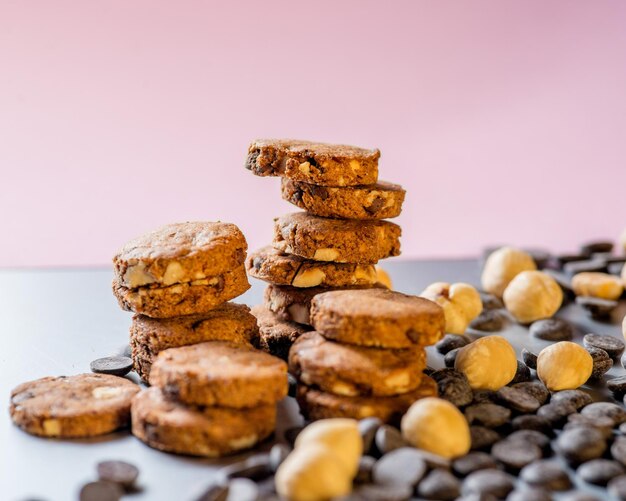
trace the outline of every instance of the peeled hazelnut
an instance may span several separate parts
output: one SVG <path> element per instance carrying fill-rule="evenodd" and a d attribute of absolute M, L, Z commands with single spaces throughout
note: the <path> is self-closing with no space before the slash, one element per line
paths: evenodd
<path fill-rule="evenodd" d="M 292 286 L 301 288 L 305 288 L 317 286 L 321 284 L 324 279 L 326 275 L 321 269 L 317 268 L 310 268 L 298 271 L 292 282 Z"/>
<path fill-rule="evenodd" d="M 604 299 L 615 300 L 619 298 L 623 291 L 623 286 L 620 279 L 610 274 L 598 272 L 581 272 L 573 276 L 571 284 L 574 291 L 577 296 L 590 296 Z"/>
<path fill-rule="evenodd" d="M 472 389 L 477 390 L 483 389 L 497 391 L 513 379 L 517 370 L 517 360 L 515 352 L 510 343 L 503 337 L 494 335 L 481 338 L 461 348 L 456 356 L 455 369 L 465 374 Z"/>
<path fill-rule="evenodd" d="M 420 295 L 437 303 L 443 308 L 446 321 L 445 331 L 449 333 L 456 334 L 463 334 L 471 321 L 481 313 L 482 309 L 482 301 L 480 296 L 476 289 L 470 285 L 465 283 L 459 283 L 451 284 L 443 282 L 436 282 L 427 287 Z"/>
<path fill-rule="evenodd" d="M 593 366 L 593 359 L 589 352 L 581 346 L 575 343 L 567 341 L 562 341 L 549 346 L 543 349 L 539 354 L 537 361 L 537 373 L 539 378 L 550 391 L 557 391 L 578 388 L 586 382 L 592 374 Z"/>
<path fill-rule="evenodd" d="M 536 265 L 531 255 L 521 250 L 509 247 L 502 247 L 489 255 L 485 263 L 482 274 L 481 279 L 482 286 L 485 291 L 501 298 L 508 285 L 520 272 L 536 270 Z"/>
<path fill-rule="evenodd" d="M 563 293 L 561 288 L 553 277 L 543 272 L 537 271 L 524 271 L 516 276 L 507 287 L 503 296 L 503 300 L 507 309 L 519 323 L 527 324 L 537 320 L 551 317 L 558 311 L 563 299 Z"/>
<path fill-rule="evenodd" d="M 337 455 L 344 465 L 346 471 L 353 477 L 356 473 L 358 468 L 359 460 L 363 452 L 363 442 L 358 427 L 358 423 L 355 419 L 339 418 L 319 420 L 309 425 L 299 434 L 295 443 L 295 447 L 303 447 L 309 444 L 322 444 L 328 446 Z"/>
<path fill-rule="evenodd" d="M 353 477 L 345 470 L 345 466 L 341 459 L 327 445 L 311 443 L 303 447 L 296 447 L 279 466 L 275 476 L 275 485 L 277 493 L 284 499 L 291 501 L 322 501 L 347 495 L 351 492 Z"/>
<path fill-rule="evenodd" d="M 389 274 L 383 269 L 379 266 L 377 264 L 375 268 L 376 270 L 377 282 L 383 285 L 387 288 L 391 290 L 392 290 L 392 283 Z"/>
<path fill-rule="evenodd" d="M 338 250 L 331 248 L 320 248 L 315 251 L 313 259 L 319 261 L 334 261 L 339 255 Z"/>
<path fill-rule="evenodd" d="M 401 429 L 404 439 L 413 446 L 449 459 L 463 456 L 469 452 L 471 444 L 470 430 L 467 421 L 458 408 L 446 400 L 433 397 L 428 397 L 414 402 L 403 417 L 401 423 Z"/>

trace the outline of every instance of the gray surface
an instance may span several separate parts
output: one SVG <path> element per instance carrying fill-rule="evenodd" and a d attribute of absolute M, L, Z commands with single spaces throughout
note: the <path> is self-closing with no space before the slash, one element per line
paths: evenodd
<path fill-rule="evenodd" d="M 22 382 L 49 375 L 75 374 L 88 371 L 91 359 L 115 353 L 126 342 L 130 315 L 119 309 L 110 291 L 111 272 L 107 270 L 69 271 L 0 271 L 0 327 L 3 343 L 0 353 L 0 396 L 6 409 L 11 388 Z M 80 484 L 94 478 L 95 465 L 99 460 L 121 458 L 136 463 L 141 469 L 140 481 L 145 487 L 143 492 L 124 499 L 143 500 L 188 500 L 207 484 L 215 473 L 218 462 L 170 455 L 150 449 L 127 433 L 120 433 L 95 440 L 64 441 L 36 438 L 22 432 L 11 424 L 5 410 L 0 415 L 0 500 L 22 500 L 32 497 L 57 501 L 76 499 Z M 478 284 L 479 268 L 475 261 L 410 261 L 391 260 L 383 266 L 389 270 L 396 289 L 407 293 L 418 293 L 432 281 L 463 281 Z M 621 305 L 620 310 L 615 313 L 613 325 L 590 321 L 577 307 L 565 307 L 561 313 L 578 325 L 579 335 L 588 332 L 609 333 L 621 337 L 617 321 L 625 312 L 625 305 Z M 530 339 L 525 328 L 512 325 L 505 334 L 518 350 L 524 345 L 538 351 L 548 343 Z M 286 399 L 279 407 L 279 431 L 300 421 L 293 399 Z M 263 285 L 255 281 L 251 290 L 239 300 L 256 305 L 261 299 Z M 432 365 L 441 366 L 441 358 L 430 353 L 429 358 Z M 612 375 L 625 373 L 621 367 L 612 369 Z"/>

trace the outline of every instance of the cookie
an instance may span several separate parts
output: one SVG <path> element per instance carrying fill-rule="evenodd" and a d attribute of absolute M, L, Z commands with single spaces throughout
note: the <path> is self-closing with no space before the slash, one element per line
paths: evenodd
<path fill-rule="evenodd" d="M 400 215 L 406 192 L 401 186 L 383 181 L 371 185 L 343 187 L 320 186 L 303 182 L 294 181 L 283 177 L 281 184 L 281 191 L 283 199 L 317 216 L 334 218 L 355 219 L 380 219 L 393 218 Z"/>
<path fill-rule="evenodd" d="M 246 267 L 249 275 L 255 278 L 279 285 L 284 285 L 302 288 L 321 286 L 328 287 L 338 287 L 355 285 L 370 286 L 377 282 L 377 273 L 374 265 L 366 264 L 337 263 L 308 260 L 291 254 L 286 254 L 270 246 L 266 246 L 249 255 L 246 261 Z"/>
<path fill-rule="evenodd" d="M 388 348 L 408 348 L 415 345 L 424 346 L 434 344 L 443 336 L 445 324 L 443 309 L 438 305 L 426 299 L 380 288 L 359 290 L 324 292 L 313 297 L 310 309 L 310 320 L 315 329 L 326 338 L 345 343 Z"/>
<path fill-rule="evenodd" d="M 167 225 L 129 241 L 116 255 L 113 260 L 117 282 L 122 286 L 131 289 L 151 285 L 165 287 L 180 283 L 186 283 L 216 277 L 234 269 L 243 263 L 246 254 L 247 244 L 244 236 L 235 224 L 216 222 L 188 222 Z"/>
<path fill-rule="evenodd" d="M 289 371 L 306 385 L 316 387 L 323 391 L 337 395 L 354 397 L 359 396 L 367 396 L 386 397 L 415 391 L 420 385 L 426 363 L 425 351 L 421 346 L 399 350 L 364 347 L 333 342 L 313 331 L 302 335 L 296 341 L 289 352 Z"/>
<path fill-rule="evenodd" d="M 170 348 L 194 344 L 207 341 L 228 341 L 241 344 L 251 344 L 258 347 L 259 339 L 259 332 L 256 319 L 251 313 L 249 306 L 233 303 L 224 304 L 204 314 L 192 315 L 162 319 L 155 319 L 142 315 L 133 315 L 130 331 L 130 342 L 133 359 L 135 363 L 135 369 L 144 381 L 148 380 L 149 371 L 153 360 L 160 351 Z"/>
<path fill-rule="evenodd" d="M 218 407 L 198 407 L 186 406 L 168 399 L 158 388 L 153 387 L 139 393 L 132 402 L 132 433 L 149 446 L 164 451 L 206 457 L 219 457 L 250 448 L 271 435 L 274 430 L 276 422 L 276 405 L 267 405 L 245 409 L 237 409 Z"/>
<path fill-rule="evenodd" d="M 318 261 L 330 261 L 340 263 L 375 264 L 378 260 L 399 255 L 401 230 L 399 226 L 391 222 L 375 220 L 369 221 L 327 219 L 301 212 L 284 215 L 275 219 L 273 247 L 285 253 L 292 254 Z"/>
<path fill-rule="evenodd" d="M 312 300 L 316 295 L 333 290 L 351 290 L 363 288 L 358 286 L 331 289 L 323 287 L 300 288 L 270 284 L 265 288 L 264 299 L 264 306 L 277 315 L 280 320 L 302 324 L 310 325 L 310 321 L 309 314 Z"/>
<path fill-rule="evenodd" d="M 189 405 L 214 406 L 242 408 L 273 404 L 285 397 L 288 389 L 287 374 L 287 365 L 284 361 L 253 348 L 221 341 L 213 341 L 176 348 L 171 348 L 160 352 L 153 364 L 150 373 L 150 384 L 161 388 L 165 395 L 176 400 Z"/>
<path fill-rule="evenodd" d="M 310 331 L 311 327 L 289 321 L 281 320 L 278 315 L 274 313 L 261 304 L 252 308 L 251 312 L 257 319 L 260 336 L 260 348 L 269 353 L 284 360 L 287 360 L 290 348 L 295 340 L 305 332 Z"/>
<path fill-rule="evenodd" d="M 10 414 L 14 423 L 28 433 L 44 437 L 76 438 L 102 435 L 127 426 L 130 421 L 130 407 L 133 396 L 140 390 L 139 386 L 126 379 L 109 375 L 88 373 L 72 376 L 46 377 L 18 385 L 11 393 Z"/>
<path fill-rule="evenodd" d="M 113 280 L 113 291 L 122 309 L 155 318 L 167 318 L 195 314 L 205 313 L 215 308 L 223 303 L 240 295 L 250 288 L 244 265 L 243 264 L 230 271 L 216 277 L 201 279 L 192 282 L 180 283 L 166 287 L 158 287 L 153 285 L 131 289 L 125 287 L 117 280 Z"/>
<path fill-rule="evenodd" d="M 423 376 L 421 384 L 416 390 L 398 396 L 378 397 L 366 397 L 360 396 L 354 397 L 334 395 L 302 384 L 297 387 L 297 399 L 302 413 L 308 420 L 314 420 L 341 417 L 357 419 L 362 419 L 368 417 L 376 417 L 387 423 L 399 423 L 401 417 L 414 402 L 422 398 L 437 396 L 437 387 L 435 382 L 427 376 Z"/>
<path fill-rule="evenodd" d="M 260 176 L 282 176 L 297 181 L 326 186 L 348 186 L 374 184 L 377 180 L 378 174 L 378 160 L 381 152 L 377 149 L 370 150 L 353 146 L 329 144 L 287 139 L 257 139 L 250 144 L 245 165 L 247 169 Z"/>

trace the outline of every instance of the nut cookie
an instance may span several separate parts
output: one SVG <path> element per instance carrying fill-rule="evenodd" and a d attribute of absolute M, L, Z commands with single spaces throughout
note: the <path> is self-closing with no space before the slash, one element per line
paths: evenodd
<path fill-rule="evenodd" d="M 337 263 L 308 260 L 291 254 L 286 254 L 270 246 L 266 246 L 249 255 L 246 261 L 246 267 L 249 275 L 255 278 L 279 285 L 284 285 L 302 288 L 321 286 L 330 287 L 338 287 L 356 285 L 374 285 L 377 281 L 377 273 L 374 265 L 366 264 Z"/>
<path fill-rule="evenodd" d="M 73 376 L 46 377 L 19 385 L 11 391 L 10 412 L 11 418 L 15 424 L 28 433 L 44 437 L 76 438 L 102 435 L 127 426 L 130 422 L 130 409 L 132 398 L 140 390 L 139 386 L 124 378 L 101 374 L 81 374 Z"/>
<path fill-rule="evenodd" d="M 341 417 L 357 419 L 362 419 L 368 417 L 377 417 L 385 422 L 399 423 L 401 417 L 415 401 L 427 397 L 437 396 L 437 385 L 430 377 L 423 375 L 421 385 L 411 392 L 396 396 L 381 397 L 347 396 L 341 396 L 321 391 L 315 388 L 300 384 L 297 390 L 297 399 L 302 413 L 308 420 L 315 420 Z"/>
<path fill-rule="evenodd" d="M 288 358 L 289 351 L 294 341 L 305 332 L 310 331 L 311 327 L 293 322 L 289 321 L 281 320 L 278 315 L 274 313 L 261 304 L 252 308 L 251 312 L 257 319 L 260 336 L 260 340 L 259 344 L 261 349 L 273 355 L 286 361 Z"/>
<path fill-rule="evenodd" d="M 283 177 L 281 184 L 281 191 L 283 199 L 317 216 L 334 218 L 353 219 L 383 219 L 397 217 L 401 212 L 406 192 L 401 186 L 383 181 L 377 183 L 373 185 L 342 187 L 320 186 L 303 182 L 294 181 Z"/>
<path fill-rule="evenodd" d="M 165 395 L 186 404 L 195 405 L 243 408 L 273 404 L 285 397 L 288 389 L 287 372 L 287 365 L 284 361 L 253 348 L 221 341 L 215 341 L 174 348 L 170 348 L 159 353 L 152 366 L 150 373 L 150 384 L 161 388 Z"/>
<path fill-rule="evenodd" d="M 287 286 L 268 284 L 265 290 L 264 297 L 264 306 L 277 315 L 280 320 L 301 324 L 310 325 L 310 314 L 311 301 L 316 295 L 333 290 L 350 290 L 363 288 L 356 286 L 352 287 L 334 288 L 331 289 L 324 287 L 299 288 Z"/>
<path fill-rule="evenodd" d="M 250 448 L 271 435 L 275 429 L 276 419 L 276 405 L 266 405 L 245 409 L 237 409 L 217 407 L 198 407 L 186 406 L 168 399 L 158 388 L 152 387 L 138 394 L 132 402 L 132 433 L 149 446 L 160 450 L 174 453 L 208 457 L 219 457 Z"/>
<path fill-rule="evenodd" d="M 334 186 L 348 186 L 370 184 L 376 183 L 378 174 L 378 160 L 381 152 L 377 149 L 371 150 L 347 145 L 336 145 L 289 139 L 259 139 L 252 142 L 249 147 L 245 167 L 260 176 L 282 176 L 297 181 L 301 181 L 317 185 Z"/>
<path fill-rule="evenodd" d="M 367 396 L 386 397 L 411 392 L 420 386 L 426 364 L 426 356 L 423 348 L 419 347 L 398 350 L 364 347 L 333 342 L 313 331 L 302 335 L 296 340 L 289 353 L 289 371 L 304 384 L 317 387 L 322 391 L 337 395 L 354 397 L 359 396 Z"/>
<path fill-rule="evenodd" d="M 160 351 L 170 348 L 194 344 L 207 341 L 228 341 L 241 344 L 258 346 L 259 340 L 259 331 L 256 319 L 247 305 L 233 303 L 226 303 L 206 313 L 172 318 L 156 319 L 137 314 L 133 316 L 130 332 L 130 345 L 136 370 L 144 381 L 148 380 L 149 370 L 153 360 Z"/>
<path fill-rule="evenodd" d="M 273 246 L 280 251 L 319 261 L 329 261 L 341 263 L 374 264 L 381 259 L 399 255 L 401 230 L 399 226 L 391 222 L 375 220 L 367 221 L 328 219 L 301 212 L 284 215 L 275 219 Z"/>
<path fill-rule="evenodd" d="M 230 271 L 243 263 L 246 254 L 247 244 L 244 236 L 235 224 L 217 222 L 187 222 L 167 225 L 129 241 L 116 255 L 113 260 L 117 282 L 122 286 L 130 289 L 151 285 L 167 287 L 176 284 L 212 278 Z"/>
<path fill-rule="evenodd" d="M 324 292 L 313 297 L 311 301 L 310 320 L 316 331 L 329 339 L 350 344 L 388 348 L 407 348 L 417 345 L 424 346 L 434 344 L 443 336 L 445 325 L 445 317 L 442 307 L 429 300 L 384 289 L 372 289 Z"/>
<path fill-rule="evenodd" d="M 185 283 L 179 283 L 168 287 L 148 286 L 132 289 L 125 287 L 117 280 L 113 280 L 113 291 L 122 309 L 155 318 L 166 318 L 186 315 L 206 313 L 225 302 L 242 294 L 250 288 L 244 265 L 242 264 L 236 268 L 221 275 Z"/>

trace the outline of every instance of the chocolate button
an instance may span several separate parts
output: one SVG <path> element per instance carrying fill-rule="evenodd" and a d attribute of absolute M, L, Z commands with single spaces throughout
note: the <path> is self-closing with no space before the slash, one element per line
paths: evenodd
<path fill-rule="evenodd" d="M 610 402 L 596 402 L 584 407 L 580 414 L 594 418 L 606 417 L 613 420 L 615 426 L 619 425 L 626 422 L 626 410 L 617 404 Z"/>
<path fill-rule="evenodd" d="M 492 456 L 484 452 L 477 451 L 475 452 L 471 452 L 466 455 L 455 460 L 452 464 L 453 471 L 459 476 L 464 477 L 476 471 L 484 469 L 498 468 L 498 465 Z"/>
<path fill-rule="evenodd" d="M 497 332 L 502 330 L 506 322 L 506 317 L 504 313 L 499 310 L 493 309 L 485 309 L 475 318 L 470 322 L 469 327 L 472 329 L 484 332 Z"/>
<path fill-rule="evenodd" d="M 557 450 L 570 464 L 575 465 L 594 459 L 601 457 L 606 449 L 606 443 L 601 432 L 595 428 L 583 427 L 575 427 L 575 428 L 563 431 L 558 437 L 555 445 Z"/>
<path fill-rule="evenodd" d="M 451 368 L 446 368 L 435 371 L 431 376 L 437 383 L 439 397 L 447 400 L 458 407 L 462 407 L 471 403 L 473 399 L 473 393 L 466 376 L 462 373 Z"/>
<path fill-rule="evenodd" d="M 593 402 L 592 397 L 587 393 L 581 390 L 576 389 L 572 390 L 564 390 L 556 392 L 552 395 L 551 402 L 555 403 L 560 402 L 569 402 L 578 410 L 589 404 Z"/>
<path fill-rule="evenodd" d="M 511 411 L 505 407 L 496 404 L 486 403 L 481 404 L 473 404 L 465 409 L 465 416 L 470 424 L 478 424 L 490 428 L 495 428 L 504 424 L 510 419 Z"/>
<path fill-rule="evenodd" d="M 545 404 L 550 397 L 550 393 L 543 383 L 539 381 L 530 381 L 528 382 L 523 382 L 512 385 L 513 388 L 521 390 L 529 394 L 539 401 L 541 405 Z"/>
<path fill-rule="evenodd" d="M 442 339 L 435 344 L 435 347 L 438 352 L 444 355 L 450 351 L 454 349 L 459 348 L 465 346 L 471 342 L 470 338 L 464 335 L 446 334 Z"/>
<path fill-rule="evenodd" d="M 617 499 L 622 500 L 626 500 L 626 475 L 622 475 L 614 478 L 609 482 L 607 487 L 609 494 Z"/>
<path fill-rule="evenodd" d="M 540 402 L 528 393 L 522 390 L 506 386 L 497 391 L 497 397 L 502 404 L 511 409 L 523 413 L 531 413 L 536 411 L 540 406 Z"/>
<path fill-rule="evenodd" d="M 374 417 L 369 418 L 361 419 L 358 424 L 358 428 L 363 441 L 363 449 L 365 455 L 371 450 L 375 435 L 380 426 L 384 423 L 378 418 Z"/>
<path fill-rule="evenodd" d="M 544 319 L 533 322 L 529 329 L 531 335 L 539 339 L 550 341 L 570 341 L 573 337 L 573 329 L 570 323 L 560 318 L 552 318 L 548 319 Z"/>
<path fill-rule="evenodd" d="M 609 355 L 606 351 L 599 348 L 591 347 L 586 347 L 587 351 L 589 352 L 592 357 L 593 362 L 592 373 L 589 380 L 597 381 L 601 380 L 606 372 L 611 369 L 613 365 L 613 361 Z"/>
<path fill-rule="evenodd" d="M 522 359 L 526 366 L 530 368 L 531 369 L 536 370 L 537 366 L 537 361 L 538 355 L 530 351 L 525 348 L 522 348 L 521 353 Z"/>
<path fill-rule="evenodd" d="M 471 450 L 483 450 L 489 448 L 501 438 L 500 434 L 498 432 L 482 426 L 470 426 L 471 446 Z"/>
<path fill-rule="evenodd" d="M 507 469 L 513 472 L 517 472 L 527 465 L 534 461 L 541 459 L 542 455 L 541 449 L 538 446 L 531 442 L 520 440 L 510 440 L 508 438 L 493 445 L 491 452 L 492 456 L 502 463 Z"/>
<path fill-rule="evenodd" d="M 397 428 L 389 425 L 383 425 L 378 428 L 375 435 L 374 442 L 378 451 L 383 455 L 395 450 L 406 447 L 408 445 Z"/>
<path fill-rule="evenodd" d="M 541 460 L 530 464 L 523 468 L 520 473 L 520 478 L 530 485 L 547 489 L 553 491 L 561 491 L 568 490 L 571 486 L 571 482 L 568 474 L 559 464 L 553 461 Z"/>
<path fill-rule="evenodd" d="M 133 362 L 131 358 L 122 356 L 112 356 L 110 357 L 105 357 L 94 360 L 90 364 L 90 368 L 92 372 L 118 376 L 123 376 L 129 373 L 133 367 Z"/>
<path fill-rule="evenodd" d="M 603 350 L 613 359 L 618 359 L 623 354 L 625 347 L 624 341 L 623 340 L 613 336 L 590 333 L 584 336 L 583 341 L 584 346 L 587 348 L 593 347 Z"/>
<path fill-rule="evenodd" d="M 577 296 L 575 300 L 577 305 L 581 306 L 593 318 L 599 320 L 603 320 L 610 316 L 613 311 L 618 305 L 617 301 L 598 298 L 587 296 Z"/>
<path fill-rule="evenodd" d="M 451 501 L 457 498 L 460 494 L 460 489 L 461 485 L 458 479 L 448 471 L 436 469 L 428 473 L 424 479 L 419 483 L 417 492 L 420 497 L 431 500 Z"/>
<path fill-rule="evenodd" d="M 79 501 L 116 501 L 120 500 L 123 494 L 122 488 L 117 484 L 105 481 L 98 481 L 85 484 L 81 489 L 79 496 Z"/>
<path fill-rule="evenodd" d="M 585 481 L 597 485 L 606 486 L 610 480 L 624 473 L 624 469 L 620 463 L 606 459 L 595 459 L 582 464 L 577 470 L 577 474 Z"/>
<path fill-rule="evenodd" d="M 477 471 L 467 476 L 462 485 L 462 492 L 465 497 L 473 494 L 485 495 L 483 494 L 489 494 L 501 499 L 505 498 L 514 488 L 514 480 L 512 476 L 502 471 L 491 469 Z"/>
<path fill-rule="evenodd" d="M 392 451 L 385 455 L 375 463 L 372 472 L 372 477 L 377 484 L 388 484 L 393 485 L 402 484 L 414 486 L 423 478 L 427 469 L 426 463 L 421 458 L 415 449 L 408 447 L 404 447 Z"/>
<path fill-rule="evenodd" d="M 121 485 L 123 488 L 128 489 L 132 488 L 139 474 L 138 468 L 132 464 L 123 461 L 115 460 L 99 462 L 96 467 L 99 480 L 111 482 Z"/>

